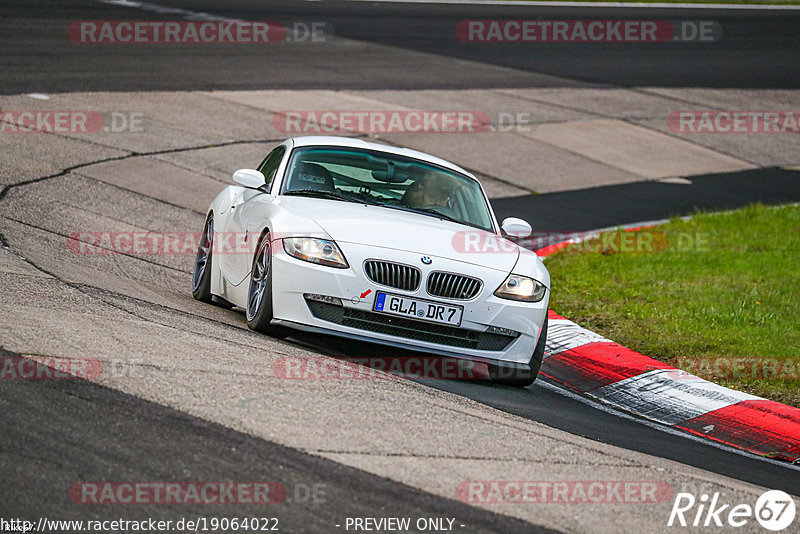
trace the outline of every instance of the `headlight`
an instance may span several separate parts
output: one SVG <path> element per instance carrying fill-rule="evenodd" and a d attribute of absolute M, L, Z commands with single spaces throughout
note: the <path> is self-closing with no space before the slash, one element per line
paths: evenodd
<path fill-rule="evenodd" d="M 510 274 L 501 286 L 495 291 L 494 295 L 501 298 L 527 302 L 538 302 L 542 300 L 546 293 L 546 286 L 531 278 L 519 275 Z"/>
<path fill-rule="evenodd" d="M 285 238 L 283 241 L 284 249 L 289 255 L 302 260 L 322 265 L 338 268 L 348 268 L 349 266 L 343 255 L 336 244 L 332 241 L 313 238 Z"/>

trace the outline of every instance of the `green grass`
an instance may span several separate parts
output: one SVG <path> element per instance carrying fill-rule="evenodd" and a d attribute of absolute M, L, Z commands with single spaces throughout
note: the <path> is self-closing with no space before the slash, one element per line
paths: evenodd
<path fill-rule="evenodd" d="M 676 219 L 655 228 L 627 235 L 627 243 L 620 242 L 622 231 L 559 252 L 546 261 L 554 284 L 550 308 L 578 323 L 639 352 L 677 366 L 731 388 L 800 407 L 800 380 L 790 378 L 800 376 L 800 206 L 768 207 L 755 205 L 738 210 L 716 214 L 697 214 L 687 221 Z M 761 368 L 765 362 L 779 366 L 779 379 L 767 368 L 767 379 L 752 372 L 754 362 Z M 746 362 L 737 372 L 721 372 L 730 361 Z"/>

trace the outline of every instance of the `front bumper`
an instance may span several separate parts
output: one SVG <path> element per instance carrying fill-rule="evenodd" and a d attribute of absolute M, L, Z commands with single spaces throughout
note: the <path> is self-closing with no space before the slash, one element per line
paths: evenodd
<path fill-rule="evenodd" d="M 527 365 L 531 358 L 547 313 L 549 294 L 539 303 L 526 303 L 497 298 L 492 293 L 509 274 L 483 267 L 434 256 L 432 266 L 421 264 L 419 254 L 389 249 L 381 249 L 348 243 L 338 243 L 350 265 L 349 269 L 334 269 L 299 260 L 285 253 L 281 243 L 276 242 L 272 248 L 276 252 L 272 259 L 273 279 L 272 285 L 274 322 L 301 330 L 330 334 L 447 356 L 515 365 Z M 374 298 L 379 291 L 463 306 L 464 312 L 460 328 L 394 316 L 373 311 Z M 364 261 L 372 258 L 417 266 L 422 271 L 423 281 L 417 291 L 405 291 L 378 285 L 367 278 L 362 266 Z M 426 292 L 425 281 L 429 273 L 436 269 L 480 278 L 484 283 L 481 292 L 475 299 L 464 301 L 433 297 Z M 519 333 L 514 336 L 486 332 L 491 325 Z M 341 305 L 315 300 L 308 295 L 320 295 L 339 299 Z M 360 296 L 369 291 L 364 299 Z"/>

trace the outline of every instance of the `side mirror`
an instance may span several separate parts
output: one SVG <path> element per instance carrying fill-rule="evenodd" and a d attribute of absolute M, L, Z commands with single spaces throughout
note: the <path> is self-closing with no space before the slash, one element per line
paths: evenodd
<path fill-rule="evenodd" d="M 513 217 L 510 217 L 503 220 L 501 224 L 501 228 L 503 232 L 517 239 L 523 239 L 529 237 L 532 232 L 532 228 L 529 223 L 521 219 Z"/>
<path fill-rule="evenodd" d="M 264 175 L 259 171 L 251 169 L 240 169 L 233 173 L 233 181 L 249 188 L 260 189 L 266 185 Z"/>

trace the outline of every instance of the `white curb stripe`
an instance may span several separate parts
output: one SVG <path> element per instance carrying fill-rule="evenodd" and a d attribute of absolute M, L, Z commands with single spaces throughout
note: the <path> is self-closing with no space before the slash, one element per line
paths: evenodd
<path fill-rule="evenodd" d="M 672 425 L 745 400 L 761 400 L 761 398 L 726 388 L 686 373 L 679 374 L 671 369 L 659 369 L 644 373 L 595 390 L 590 395 L 604 402 L 609 403 L 664 424 Z"/>
<path fill-rule="evenodd" d="M 564 351 L 573 349 L 590 343 L 599 342 L 610 342 L 612 341 L 596 333 L 586 329 L 567 319 L 551 319 L 548 323 L 548 329 L 544 356 L 547 357 Z"/>

